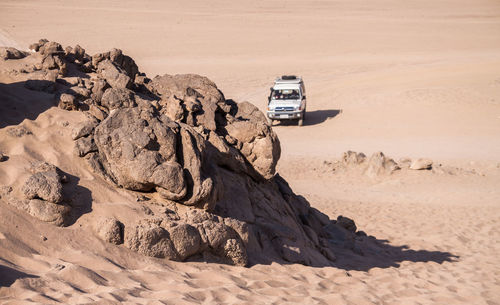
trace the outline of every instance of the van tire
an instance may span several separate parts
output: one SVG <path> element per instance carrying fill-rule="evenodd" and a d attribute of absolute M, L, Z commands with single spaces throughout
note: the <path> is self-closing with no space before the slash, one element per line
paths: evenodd
<path fill-rule="evenodd" d="M 302 118 L 301 117 L 298 121 L 298 126 L 303 126 L 304 119 Z"/>
<path fill-rule="evenodd" d="M 270 126 L 274 125 L 273 124 L 273 122 L 274 120 L 268 117 L 267 116 L 267 121 Z"/>

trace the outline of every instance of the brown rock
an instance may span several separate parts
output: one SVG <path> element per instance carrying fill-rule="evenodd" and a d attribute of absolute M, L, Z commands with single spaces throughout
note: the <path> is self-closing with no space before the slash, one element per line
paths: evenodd
<path fill-rule="evenodd" d="M 187 224 L 182 223 L 177 225 L 172 228 L 168 229 L 172 241 L 176 250 L 179 255 L 179 260 L 184 260 L 190 256 L 196 254 L 199 250 L 201 246 L 201 238 L 199 233 L 197 229 Z"/>
<path fill-rule="evenodd" d="M 92 136 L 88 137 L 82 137 L 76 140 L 75 143 L 75 152 L 79 157 L 83 157 L 89 153 L 98 151 L 97 150 L 97 146 L 96 146 Z"/>
<path fill-rule="evenodd" d="M 124 243 L 126 247 L 147 256 L 162 258 L 166 258 L 178 261 L 179 257 L 171 240 L 168 231 L 157 224 L 149 220 L 141 220 L 135 225 L 126 227 L 125 232 Z"/>
<path fill-rule="evenodd" d="M 133 91 L 125 88 L 108 88 L 102 96 L 101 101 L 101 105 L 109 109 L 109 110 L 121 108 L 125 108 L 134 107 L 136 104 L 135 97 Z"/>
<path fill-rule="evenodd" d="M 24 52 L 11 47 L 0 47 L 0 58 L 5 59 L 3 60 L 16 59 L 20 59 L 25 57 L 29 54 L 26 52 Z"/>
<path fill-rule="evenodd" d="M 366 175 L 372 178 L 382 175 L 390 174 L 396 170 L 400 169 L 396 162 L 392 159 L 388 158 L 381 152 L 377 152 L 372 155 L 368 161 L 367 167 L 364 172 Z"/>
<path fill-rule="evenodd" d="M 95 223 L 94 228 L 95 231 L 100 238 L 106 242 L 118 245 L 123 243 L 124 236 L 123 235 L 124 227 L 122 223 L 116 219 L 112 217 L 102 217 Z"/>
<path fill-rule="evenodd" d="M 39 47 L 38 52 L 42 55 L 62 54 L 64 52 L 62 47 L 59 43 L 50 41 L 45 43 Z"/>
<path fill-rule="evenodd" d="M 426 159 L 421 158 L 417 159 L 414 159 L 409 168 L 413 170 L 427 170 L 432 169 L 433 161 L 429 159 Z"/>
<path fill-rule="evenodd" d="M 79 102 L 78 104 L 77 100 L 74 95 L 66 93 L 64 93 L 59 96 L 59 98 L 58 107 L 65 110 L 77 110 L 78 108 Z"/>
<path fill-rule="evenodd" d="M 111 87 L 116 88 L 129 88 L 132 86 L 132 82 L 131 78 L 127 75 L 125 71 L 113 64 L 113 62 L 109 60 L 105 60 L 100 62 L 99 62 L 97 71 L 106 81 Z"/>
<path fill-rule="evenodd" d="M 60 175 L 54 170 L 49 171 L 38 172 L 29 177 L 25 182 L 22 188 L 23 193 L 27 199 L 33 199 L 37 198 L 54 203 L 60 203 L 62 200 L 62 185 L 60 181 Z"/>
<path fill-rule="evenodd" d="M 337 219 L 336 224 L 346 229 L 347 230 L 355 233 L 357 229 L 357 228 L 354 221 L 351 219 L 340 215 Z"/>

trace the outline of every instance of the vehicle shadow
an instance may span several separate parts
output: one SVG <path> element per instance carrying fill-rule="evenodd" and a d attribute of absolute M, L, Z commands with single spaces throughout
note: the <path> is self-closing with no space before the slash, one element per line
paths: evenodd
<path fill-rule="evenodd" d="M 309 126 L 319 124 L 325 122 L 325 121 L 333 118 L 340 114 L 343 110 L 323 110 L 309 111 L 306 113 L 306 117 L 304 121 L 304 126 Z"/>
<path fill-rule="evenodd" d="M 338 109 L 336 110 L 324 110 L 306 111 L 306 117 L 304 121 L 304 126 L 311 126 L 315 125 L 320 124 L 339 115 L 343 110 Z M 284 126 L 297 125 L 297 120 L 284 120 L 280 121 L 278 120 L 272 125 L 279 126 Z"/>

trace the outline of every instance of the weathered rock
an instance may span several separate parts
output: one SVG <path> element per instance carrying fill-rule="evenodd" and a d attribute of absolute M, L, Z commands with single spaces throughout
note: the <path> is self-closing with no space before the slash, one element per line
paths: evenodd
<path fill-rule="evenodd" d="M 241 153 L 245 158 L 253 167 L 256 171 L 266 179 L 269 179 L 273 177 L 275 173 L 277 162 L 279 159 L 281 152 L 279 140 L 275 134 L 265 121 L 256 122 L 251 120 L 237 120 L 226 126 L 226 130 L 229 136 L 237 140 L 236 146 L 241 148 L 239 149 Z"/>
<path fill-rule="evenodd" d="M 131 78 L 127 75 L 125 71 L 113 64 L 113 62 L 109 60 L 104 60 L 98 64 L 97 72 L 102 76 L 111 87 L 116 88 L 129 88 L 132 86 L 132 82 Z"/>
<path fill-rule="evenodd" d="M 67 223 L 70 216 L 71 209 L 68 205 L 62 204 L 57 204 L 50 202 L 42 200 L 36 199 L 31 200 L 25 200 L 17 207 L 25 210 L 29 214 L 34 217 L 42 221 L 58 226 L 63 226 Z"/>
<path fill-rule="evenodd" d="M 135 97 L 133 91 L 129 90 L 125 88 L 109 88 L 103 93 L 101 100 L 101 105 L 109 109 L 109 110 L 121 108 L 127 108 L 136 106 Z"/>
<path fill-rule="evenodd" d="M 337 217 L 336 224 L 344 228 L 349 231 L 353 232 L 354 233 L 356 232 L 357 228 L 354 221 L 351 219 L 341 215 Z"/>
<path fill-rule="evenodd" d="M 128 248 L 147 256 L 162 258 L 166 258 L 174 260 L 179 260 L 179 257 L 171 240 L 167 230 L 150 220 L 144 220 L 139 221 L 138 223 L 132 226 L 127 226 L 125 230 L 124 244 Z"/>
<path fill-rule="evenodd" d="M 104 93 L 109 87 L 105 80 L 100 79 L 96 79 L 95 81 L 94 79 L 92 90 L 91 88 L 92 94 L 92 98 L 99 103 L 100 103 L 101 100 Z"/>
<path fill-rule="evenodd" d="M 233 264 L 237 266 L 246 266 L 248 263 L 248 259 L 247 254 L 245 248 L 243 244 L 240 240 L 236 239 L 228 239 L 225 243 L 223 249 L 224 256 L 229 259 L 232 263 Z"/>
<path fill-rule="evenodd" d="M 83 157 L 89 153 L 98 151 L 97 150 L 97 146 L 96 146 L 92 136 L 88 137 L 84 137 L 80 138 L 75 141 L 75 154 L 79 156 L 79 157 Z"/>
<path fill-rule="evenodd" d="M 77 110 L 79 105 L 79 104 L 77 100 L 74 95 L 66 93 L 61 93 L 63 94 L 59 95 L 58 107 L 62 109 L 71 111 L 72 110 Z"/>
<path fill-rule="evenodd" d="M 99 122 L 104 120 L 108 115 L 108 113 L 104 110 L 102 109 L 98 106 L 91 104 L 89 107 L 89 111 L 88 111 L 93 117 L 99 121 Z"/>
<path fill-rule="evenodd" d="M 155 188 L 167 199 L 178 200 L 184 197 L 187 192 L 186 184 L 182 168 L 176 160 L 177 126 L 172 122 L 153 117 L 147 110 L 141 110 L 137 108 L 127 108 L 116 110 L 96 128 L 94 138 L 105 169 L 112 180 L 124 188 L 141 191 L 149 191 Z"/>
<path fill-rule="evenodd" d="M 197 229 L 187 224 L 181 223 L 169 229 L 170 237 L 176 250 L 179 255 L 179 260 L 184 260 L 189 257 L 197 253 L 201 246 L 201 238 L 199 233 Z"/>
<path fill-rule="evenodd" d="M 414 159 L 409 168 L 413 170 L 427 170 L 432 169 L 433 161 L 429 159 L 426 159 L 421 158 L 417 159 Z"/>
<path fill-rule="evenodd" d="M 46 43 L 49 41 L 46 39 L 40 39 L 39 42 L 31 44 L 29 47 L 29 49 L 34 51 L 37 52 L 39 51 L 40 47 L 41 47 Z"/>
<path fill-rule="evenodd" d="M 76 45 L 75 48 L 72 49 L 70 53 L 74 59 L 78 61 L 83 62 L 85 57 L 85 49 L 78 45 Z"/>
<path fill-rule="evenodd" d="M 19 59 L 23 58 L 27 56 L 27 53 L 16 49 L 11 47 L 0 47 L 0 58 L 5 59 L 3 60 L 14 59 Z"/>
<path fill-rule="evenodd" d="M 392 159 L 388 158 L 381 152 L 377 152 L 372 155 L 368 161 L 367 166 L 364 172 L 366 175 L 372 178 L 382 175 L 390 174 L 396 170 L 400 169 L 396 162 Z"/>
<path fill-rule="evenodd" d="M 99 237 L 106 242 L 118 245 L 123 243 L 124 235 L 124 227 L 122 223 L 116 219 L 112 217 L 105 217 L 98 219 L 94 226 L 94 230 Z"/>
<path fill-rule="evenodd" d="M 151 89 L 157 93 L 168 103 L 177 99 L 189 114 L 184 121 L 192 126 L 202 126 L 207 129 L 212 130 L 216 130 L 215 114 L 219 103 L 224 103 L 224 98 L 222 94 L 217 88 L 215 84 L 207 78 L 197 75 L 188 74 L 184 75 L 166 75 L 159 77 L 155 77 L 148 85 Z M 188 117 L 191 120 L 187 121 Z"/>
<path fill-rule="evenodd" d="M 94 119 L 90 118 L 89 118 L 81 122 L 77 123 L 73 129 L 71 133 L 72 140 L 76 140 L 82 137 L 85 137 L 93 133 L 94 129 L 98 124 L 98 121 Z"/>
<path fill-rule="evenodd" d="M 351 165 L 358 165 L 362 163 L 366 160 L 366 155 L 363 153 L 359 153 L 352 151 L 348 151 L 343 153 L 342 160 L 343 163 L 348 166 Z"/>
<path fill-rule="evenodd" d="M 24 194 L 27 199 L 33 199 L 37 198 L 54 203 L 60 203 L 63 197 L 62 194 L 62 185 L 60 181 L 60 177 L 56 170 L 51 170 L 47 171 L 43 171 L 35 173 L 29 177 L 23 185 L 22 190 Z"/>
<path fill-rule="evenodd" d="M 58 43 L 49 41 L 50 42 L 45 42 L 43 45 L 39 46 L 38 52 L 42 55 L 62 54 L 64 53 L 62 46 Z"/>

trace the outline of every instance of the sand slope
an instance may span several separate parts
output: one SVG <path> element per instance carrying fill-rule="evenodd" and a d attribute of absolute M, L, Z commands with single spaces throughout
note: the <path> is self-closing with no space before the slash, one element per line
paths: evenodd
<path fill-rule="evenodd" d="M 390 259 L 376 261 L 377 254 L 365 253 L 365 260 L 339 260 L 337 268 L 313 268 L 296 265 L 261 265 L 245 268 L 203 263 L 178 263 L 146 258 L 123 248 L 103 244 L 89 229 L 91 213 L 127 216 L 127 210 L 113 210 L 113 202 L 128 202 L 130 211 L 141 208 L 127 193 L 108 188 L 72 156 L 71 127 L 83 117 L 51 107 L 49 95 L 17 95 L 22 84 L 6 85 L 14 80 L 0 70 L 0 149 L 10 159 L 0 164 L 0 186 L 22 178 L 24 164 L 31 159 L 43 159 L 78 177 L 80 191 L 90 190 L 92 212 L 83 214 L 75 224 L 63 229 L 44 224 L 14 209 L 0 199 L 0 303 L 104 303 L 197 304 L 269 304 L 273 303 L 336 304 L 500 304 L 500 266 L 498 260 L 500 233 L 500 4 L 495 1 L 271 1 L 214 1 L 153 1 L 61 2 L 1 1 L 0 6 L 0 44 L 24 48 L 43 36 L 66 45 L 82 44 L 91 53 L 119 47 L 136 60 L 141 70 L 149 74 L 194 72 L 205 75 L 215 81 L 228 98 L 249 101 L 264 109 L 268 91 L 275 76 L 291 72 L 304 76 L 308 92 L 308 120 L 303 128 L 285 124 L 275 126 L 284 150 L 278 171 L 291 183 L 292 188 L 332 218 L 340 214 L 353 218 L 360 229 L 386 243 Z M 380 149 L 392 157 L 428 157 L 457 170 L 450 174 L 424 172 L 398 173 L 377 179 L 332 171 L 328 164 L 349 148 L 370 154 Z M 20 125 L 27 127 L 33 134 L 16 139 L 8 135 L 8 129 Z"/>

